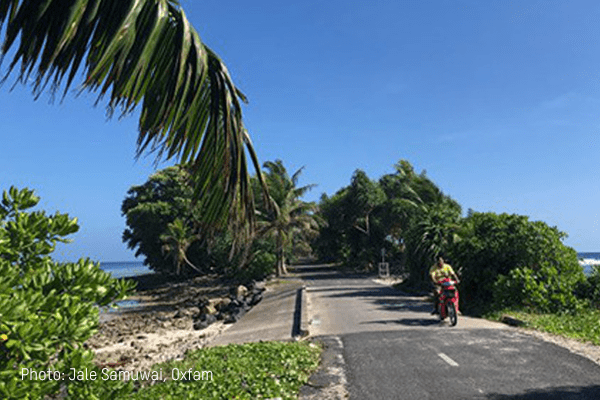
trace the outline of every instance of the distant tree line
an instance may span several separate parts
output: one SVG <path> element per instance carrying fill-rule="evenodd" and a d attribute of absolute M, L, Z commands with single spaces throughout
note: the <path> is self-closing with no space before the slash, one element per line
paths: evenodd
<path fill-rule="evenodd" d="M 325 223 L 312 246 L 322 262 L 337 262 L 360 269 L 374 269 L 381 258 L 382 248 L 393 271 L 406 277 L 403 287 L 423 291 L 429 288 L 428 271 L 437 256 L 443 256 L 451 262 L 461 278 L 461 300 L 463 308 L 475 312 L 510 307 L 523 307 L 542 312 L 559 312 L 573 310 L 585 303 L 593 302 L 597 305 L 600 292 L 598 273 L 586 278 L 573 249 L 562 244 L 566 234 L 540 221 L 531 221 L 525 216 L 469 211 L 463 217 L 461 206 L 428 178 L 425 172 L 417 173 L 408 161 L 402 160 L 396 164 L 394 173 L 384 175 L 378 180 L 371 180 L 362 170 L 356 170 L 349 184 L 330 197 L 323 195 L 319 204 L 320 212 Z"/>
<path fill-rule="evenodd" d="M 401 160 L 395 166 L 395 171 L 376 180 L 370 179 L 363 170 L 355 170 L 349 185 L 330 196 L 323 195 L 318 205 L 301 199 L 314 185 L 297 187 L 301 168 L 290 177 L 281 160 L 263 164 L 262 178 L 268 189 L 269 197 L 265 198 L 257 176 L 251 179 L 256 206 L 254 230 L 224 229 L 216 232 L 203 226 L 202 202 L 195 203 L 188 167 L 179 165 L 158 171 L 144 184 L 130 188 L 121 208 L 128 224 L 122 239 L 155 271 L 181 276 L 212 273 L 228 275 L 240 280 L 259 279 L 272 274 L 283 275 L 287 273 L 286 264 L 301 255 L 314 255 L 322 262 L 338 263 L 350 268 L 374 271 L 382 257 L 382 249 L 393 273 L 405 276 L 405 289 L 424 291 L 429 289 L 428 271 L 437 256 L 444 256 L 461 276 L 461 307 L 476 313 L 495 308 L 525 307 L 542 312 L 559 312 L 577 309 L 584 302 L 597 302 L 600 287 L 597 275 L 586 277 L 573 249 L 563 244 L 566 234 L 540 221 L 531 221 L 525 216 L 469 211 L 463 216 L 461 205 L 442 191 L 424 172 L 417 173 L 409 161 Z"/>
<path fill-rule="evenodd" d="M 310 242 L 318 233 L 318 217 L 315 203 L 302 201 L 301 198 L 313 185 L 297 187 L 298 179 L 302 169 L 290 176 L 280 160 L 265 163 L 262 178 L 269 190 L 269 197 L 263 196 L 262 185 L 257 177 L 250 179 L 256 204 L 254 229 L 211 229 L 203 223 L 204 203 L 194 201 L 193 188 L 190 182 L 192 176 L 189 167 L 178 165 L 156 172 L 144 184 L 130 188 L 122 205 L 122 211 L 128 225 L 123 235 L 124 242 L 140 256 L 144 256 L 144 263 L 154 271 L 183 277 L 192 275 L 213 273 L 233 276 L 239 279 L 259 279 L 271 274 L 283 275 L 287 273 L 286 262 L 296 255 L 310 252 Z"/>

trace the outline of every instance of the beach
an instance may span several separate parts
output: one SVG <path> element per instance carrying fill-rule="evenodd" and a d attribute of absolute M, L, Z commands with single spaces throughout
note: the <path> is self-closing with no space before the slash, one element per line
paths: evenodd
<path fill-rule="evenodd" d="M 130 371 L 148 371 L 155 364 L 164 361 L 183 358 L 187 351 L 207 346 L 214 337 L 230 326 L 222 321 L 216 321 L 203 329 L 194 329 L 199 317 L 208 311 L 216 311 L 215 307 L 239 287 L 231 281 L 217 276 L 204 276 L 185 281 L 170 280 L 158 274 L 147 274 L 128 278 L 135 280 L 138 284 L 135 294 L 126 300 L 134 306 L 122 307 L 116 310 L 101 313 L 99 331 L 84 344 L 95 352 L 95 362 L 100 368 L 108 367 Z"/>

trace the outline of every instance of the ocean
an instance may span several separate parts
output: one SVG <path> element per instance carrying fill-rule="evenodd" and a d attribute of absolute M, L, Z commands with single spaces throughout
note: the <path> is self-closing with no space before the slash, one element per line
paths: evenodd
<path fill-rule="evenodd" d="M 100 262 L 100 268 L 106 272 L 109 272 L 113 277 L 118 278 L 130 277 L 152 273 L 153 271 L 146 266 L 140 261 L 134 261 L 130 262 Z M 102 308 L 100 312 L 100 321 L 107 321 L 107 313 L 118 312 L 119 309 L 126 308 L 135 307 L 139 305 L 139 300 L 127 299 L 126 300 L 122 300 L 115 303 L 118 307 L 117 309 L 113 308 Z"/>
<path fill-rule="evenodd" d="M 592 270 L 592 266 L 596 265 L 600 265 L 600 252 L 583 252 L 578 254 L 580 265 L 582 265 L 586 274 L 590 274 Z"/>
<path fill-rule="evenodd" d="M 100 268 L 105 271 L 110 273 L 113 277 L 118 278 L 128 277 L 142 275 L 154 272 L 140 261 L 133 261 L 131 262 L 100 262 Z"/>
<path fill-rule="evenodd" d="M 101 262 L 100 265 L 101 269 L 112 274 L 116 278 L 128 277 L 152 273 L 152 271 L 140 261 L 135 261 L 131 262 Z M 592 270 L 592 265 L 600 265 L 600 252 L 583 252 L 578 254 L 579 261 L 583 268 L 586 274 L 590 274 Z"/>

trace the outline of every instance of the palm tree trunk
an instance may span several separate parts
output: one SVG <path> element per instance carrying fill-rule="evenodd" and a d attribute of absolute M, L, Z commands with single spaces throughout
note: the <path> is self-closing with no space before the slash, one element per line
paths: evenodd
<path fill-rule="evenodd" d="M 284 263 L 284 254 L 283 239 L 283 235 L 281 231 L 279 229 L 277 236 L 277 276 L 281 276 L 287 274 Z"/>
<path fill-rule="evenodd" d="M 202 271 L 200 269 L 190 262 L 185 253 L 185 251 L 182 253 L 182 257 L 185 263 L 194 270 L 198 272 L 198 273 L 202 273 Z"/>
<path fill-rule="evenodd" d="M 283 275 L 287 275 L 288 273 L 285 262 L 285 255 L 283 250 L 282 248 L 281 255 L 281 267 Z"/>

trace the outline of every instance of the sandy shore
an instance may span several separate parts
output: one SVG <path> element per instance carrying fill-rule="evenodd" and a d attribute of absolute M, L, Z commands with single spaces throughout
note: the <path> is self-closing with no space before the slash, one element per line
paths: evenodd
<path fill-rule="evenodd" d="M 199 277 L 189 281 L 168 281 L 163 277 L 151 274 L 134 278 L 138 283 L 137 293 L 128 299 L 138 302 L 137 306 L 121 308 L 115 311 L 101 313 L 99 332 L 86 342 L 87 346 L 95 352 L 95 361 L 97 365 L 132 371 L 149 371 L 154 364 L 168 360 L 184 358 L 186 351 L 204 347 L 217 335 L 231 325 L 218 321 L 201 330 L 195 330 L 193 317 L 201 311 L 201 307 L 207 300 L 227 296 L 234 284 L 215 276 Z"/>

